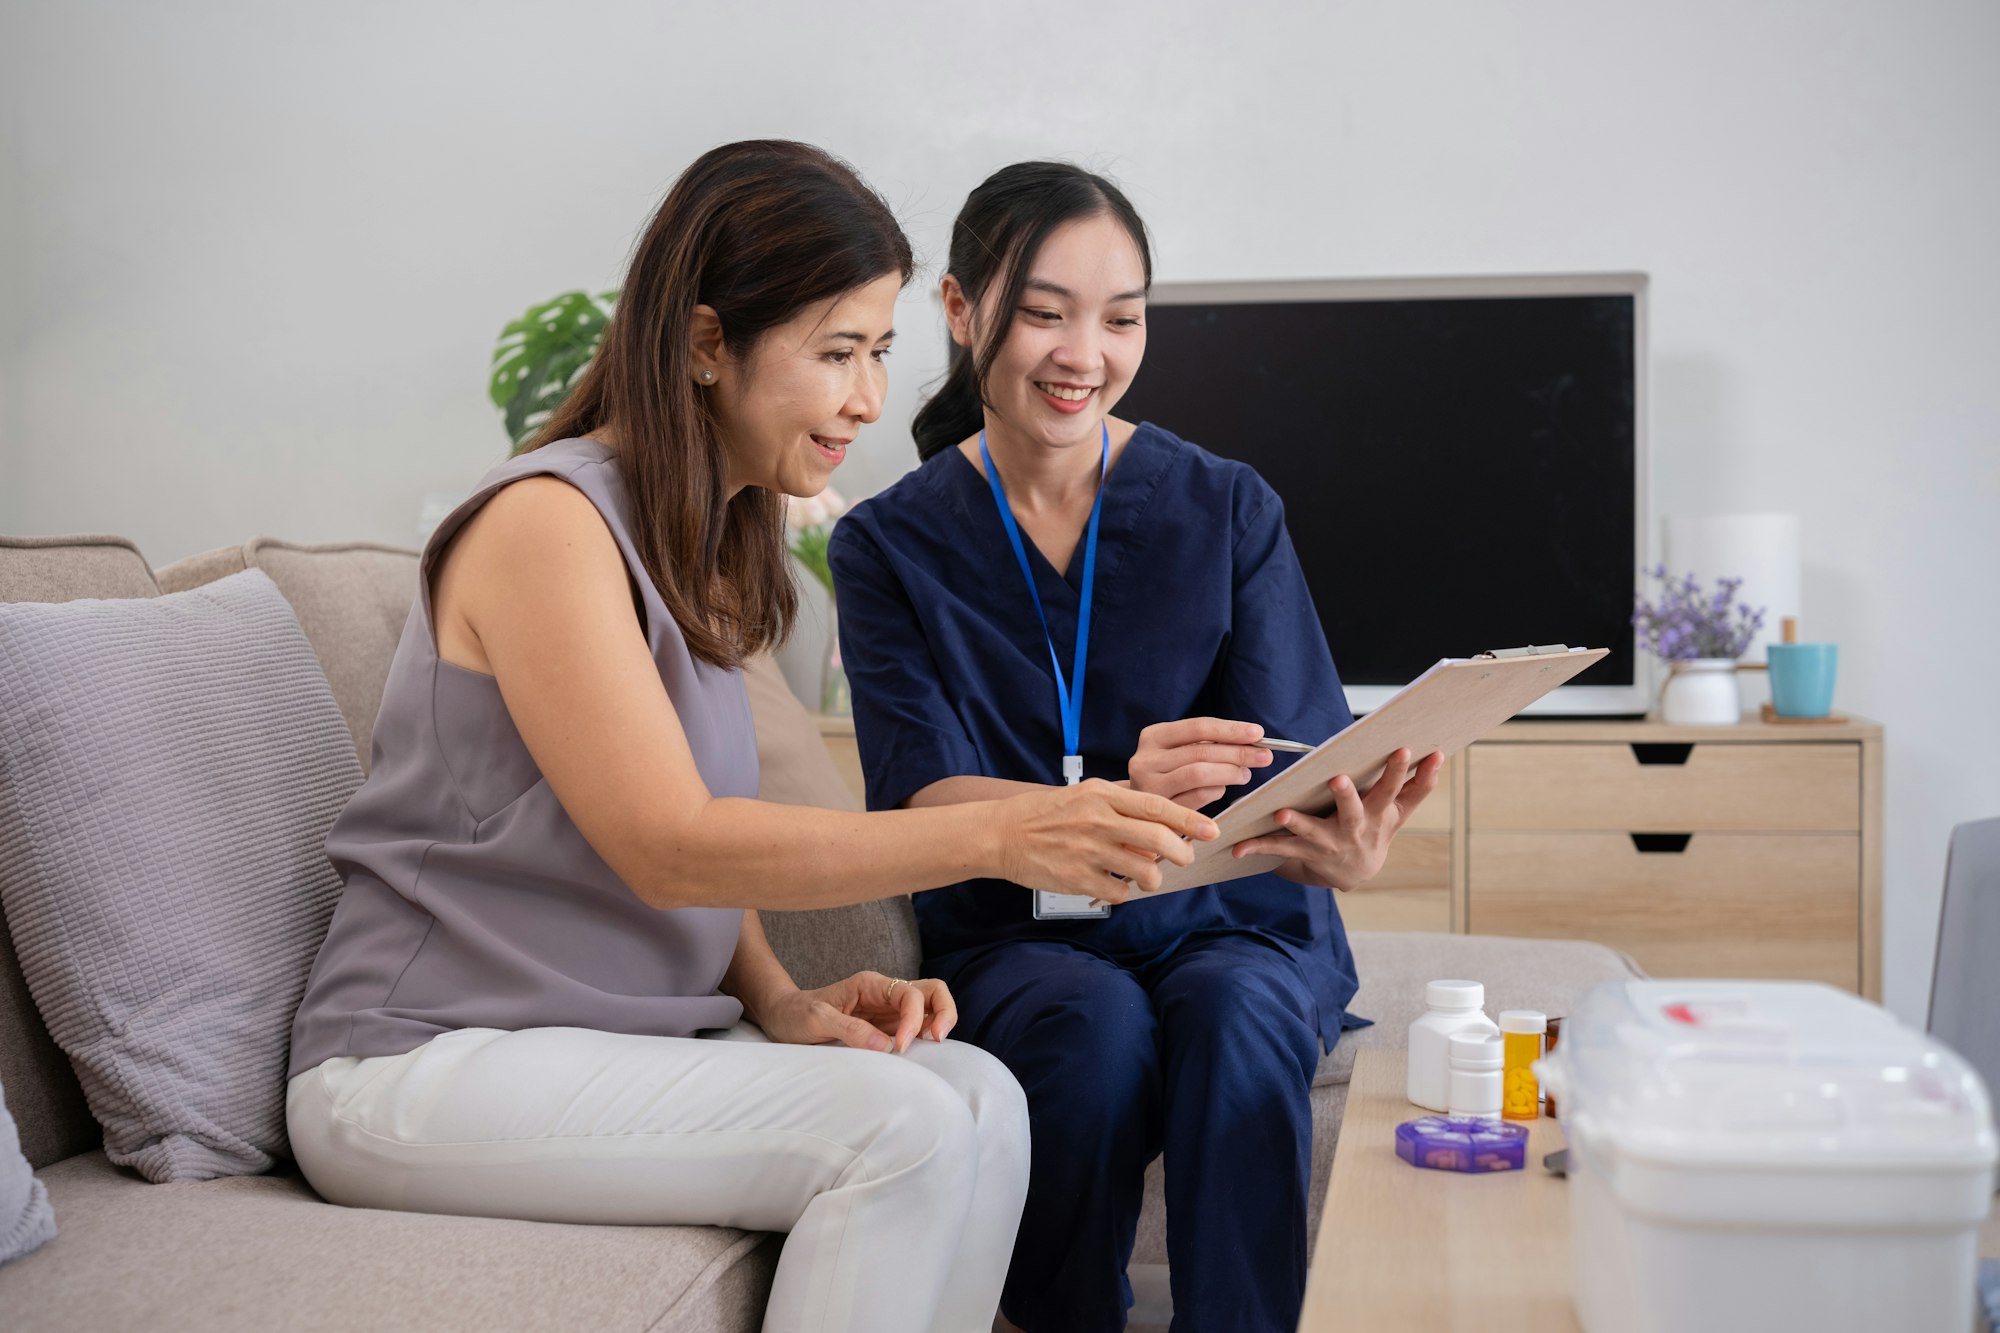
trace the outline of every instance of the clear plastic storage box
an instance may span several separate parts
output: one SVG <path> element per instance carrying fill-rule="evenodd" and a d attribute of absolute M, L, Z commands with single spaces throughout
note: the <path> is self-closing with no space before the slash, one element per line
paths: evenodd
<path fill-rule="evenodd" d="M 1574 1289 L 1578 1316 L 1586 1333 L 1924 1333 L 1962 1333 L 1971 1325 L 1978 1229 L 1993 1202 L 1996 1144 L 1988 1093 L 1960 1057 L 1866 1001 L 1823 985 L 1779 982 L 1646 981 L 1598 985 L 1568 1017 L 1561 1046 L 1537 1066 L 1559 1103 L 1569 1148 Z"/>

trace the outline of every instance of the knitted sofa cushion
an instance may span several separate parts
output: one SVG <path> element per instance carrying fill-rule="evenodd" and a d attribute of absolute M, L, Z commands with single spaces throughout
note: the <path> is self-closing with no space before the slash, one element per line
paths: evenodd
<path fill-rule="evenodd" d="M 324 851 L 325 832 L 361 779 L 351 739 L 319 665 L 284 597 L 262 572 L 248 571 L 185 593 L 142 599 L 0 605 L 0 898 L 29 989 L 52 1037 L 74 1064 L 111 1159 L 159 1182 L 261 1172 L 286 1151 L 283 1100 L 289 1024 L 340 889 Z"/>

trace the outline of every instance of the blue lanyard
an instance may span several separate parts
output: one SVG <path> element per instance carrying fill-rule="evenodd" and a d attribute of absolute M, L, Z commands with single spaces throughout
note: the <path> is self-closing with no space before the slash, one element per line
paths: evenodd
<path fill-rule="evenodd" d="M 1109 448 L 1108 423 L 1104 426 L 1100 463 L 1100 480 L 1087 528 L 1082 589 L 1077 624 L 1073 671 L 1067 681 L 1062 671 L 1021 534 L 982 431 L 979 444 L 986 475 L 1008 537 L 1026 582 L 1047 642 L 1056 681 L 1064 748 L 1063 781 L 1072 785 L 1081 781 L 1080 720 L 1086 665 L 1099 525 Z"/>

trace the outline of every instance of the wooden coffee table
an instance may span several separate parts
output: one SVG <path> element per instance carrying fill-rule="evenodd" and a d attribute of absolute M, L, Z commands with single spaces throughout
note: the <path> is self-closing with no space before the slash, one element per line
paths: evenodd
<path fill-rule="evenodd" d="M 1357 1056 L 1308 1281 L 1300 1333 L 1444 1333 L 1571 1333 L 1579 1328 L 1570 1297 L 1569 1206 L 1565 1182 L 1542 1169 L 1542 1157 L 1564 1146 L 1559 1125 L 1545 1117 L 1529 1123 L 1528 1165 L 1523 1171 L 1472 1175 L 1413 1168 L 1395 1155 L 1395 1126 L 1427 1113 L 1406 1101 L 1406 1058 L 1400 1050 L 1363 1049 Z"/>

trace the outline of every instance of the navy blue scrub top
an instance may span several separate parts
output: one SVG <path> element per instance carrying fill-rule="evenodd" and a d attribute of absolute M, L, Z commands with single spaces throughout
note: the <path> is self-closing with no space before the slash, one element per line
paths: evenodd
<path fill-rule="evenodd" d="M 1092 630 L 1081 724 L 1085 776 L 1123 780 L 1143 727 L 1203 715 L 1258 722 L 1273 736 L 1318 743 L 1353 721 L 1275 493 L 1250 467 L 1215 456 L 1148 422 L 1139 426 L 1104 481 Z M 1063 744 L 1049 649 L 987 482 L 956 447 L 946 449 L 844 517 L 831 536 L 830 559 L 837 591 L 842 658 L 850 683 L 869 808 L 897 809 L 915 792 L 945 778 L 970 775 L 1060 785 Z M 1316 996 L 1320 1037 L 1329 1047 L 1353 1020 L 1345 1014 L 1358 982 L 1334 893 L 1265 874 L 1113 908 L 1108 918 L 1037 921 L 1028 889 L 996 881 L 972 881 L 913 895 L 928 972 L 945 979 L 984 952 L 1013 940 L 1060 939 L 1128 966 L 1143 966 L 1204 935 L 1260 936 L 1298 960 Z M 1073 657 L 1083 558 L 1081 541 L 1065 575 L 1026 544 L 1057 655 L 1067 665 Z M 1229 801 L 1280 771 L 1295 757 L 1279 754 Z"/>

